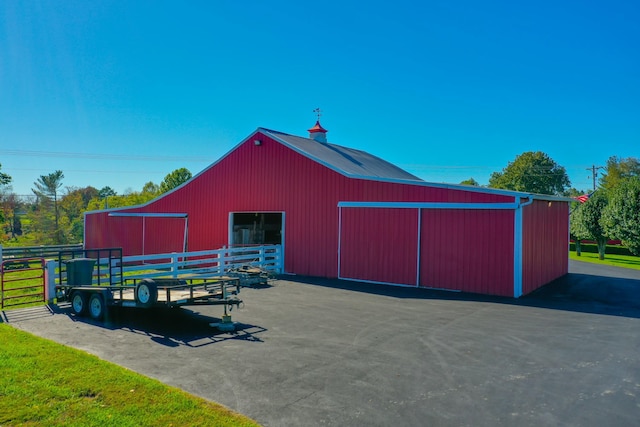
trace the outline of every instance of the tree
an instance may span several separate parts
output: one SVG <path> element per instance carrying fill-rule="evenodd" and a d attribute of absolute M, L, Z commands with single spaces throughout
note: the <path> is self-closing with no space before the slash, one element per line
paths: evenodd
<path fill-rule="evenodd" d="M 99 191 L 93 187 L 89 186 L 82 188 L 68 187 L 65 194 L 59 202 L 61 214 L 60 221 L 60 243 L 77 243 L 82 242 L 84 232 L 83 215 L 90 201 L 98 197 Z"/>
<path fill-rule="evenodd" d="M 160 190 L 160 187 L 156 184 L 150 181 L 143 186 L 142 193 L 145 193 L 154 195 L 154 196 L 158 194 Z"/>
<path fill-rule="evenodd" d="M 13 193 L 0 194 L 0 201 L 2 206 L 2 210 L 0 210 L 0 219 L 4 225 L 3 228 L 7 238 L 16 240 L 15 239 L 22 234 L 22 224 L 18 212 L 23 207 L 21 202 L 17 195 Z"/>
<path fill-rule="evenodd" d="M 640 177 L 640 160 L 634 157 L 624 158 L 613 156 L 608 159 L 605 173 L 601 177 L 599 182 L 601 187 L 608 191 L 613 189 L 624 180 L 633 177 Z"/>
<path fill-rule="evenodd" d="M 53 243 L 59 243 L 62 239 L 59 235 L 58 191 L 61 187 L 64 176 L 63 171 L 58 170 L 48 175 L 41 175 L 36 182 L 34 182 L 35 189 L 32 189 L 42 204 L 42 206 L 46 211 L 46 206 L 50 204 L 45 201 L 52 201 L 54 210 L 54 218 Z M 44 222 L 41 225 L 45 223 L 44 219 L 45 211 L 41 212 L 42 216 L 37 217 Z M 51 230 L 41 229 L 42 232 L 52 231 Z"/>
<path fill-rule="evenodd" d="M 588 238 L 588 236 L 582 235 L 580 229 L 575 226 L 580 223 L 581 211 L 578 209 L 581 204 L 581 202 L 577 200 L 577 197 L 590 193 L 589 191 L 579 190 L 575 188 L 571 188 L 565 192 L 565 196 L 573 198 L 575 200 L 570 205 L 571 212 L 570 213 L 570 238 L 575 241 L 576 255 L 581 257 L 581 241 Z"/>
<path fill-rule="evenodd" d="M 580 206 L 576 206 L 570 213 L 570 238 L 575 241 L 576 253 L 577 256 L 581 256 L 581 246 L 582 240 L 589 239 L 590 236 L 585 226 L 583 225 L 584 223 L 582 212 Z"/>
<path fill-rule="evenodd" d="M 4 173 L 0 172 L 0 191 L 0 195 L 2 195 L 6 192 L 1 187 L 8 186 L 12 179 L 11 176 L 8 175 Z M 5 219 L 5 215 L 4 215 L 3 211 L 0 211 L 0 224 L 4 223 Z M 1 163 L 0 165 L 0 170 L 1 168 Z"/>
<path fill-rule="evenodd" d="M 98 203 L 99 205 L 99 201 L 104 200 L 104 207 L 105 209 L 109 207 L 109 197 L 117 196 L 116 195 L 117 193 L 111 187 L 107 186 L 104 187 L 98 191 Z M 93 209 L 97 209 L 100 208 L 96 205 Z"/>
<path fill-rule="evenodd" d="M 167 175 L 166 175 L 164 179 L 160 185 L 160 193 L 165 193 L 179 186 L 190 179 L 191 179 L 192 175 L 188 169 L 184 168 L 180 168 L 175 170 Z"/>
<path fill-rule="evenodd" d="M 584 203 L 579 206 L 571 215 L 570 233 L 577 238 L 584 239 L 591 239 L 595 241 L 598 247 L 599 260 L 603 260 L 605 256 L 606 245 L 608 241 L 609 237 L 601 222 L 602 215 L 608 203 L 607 194 L 603 191 L 597 191 Z"/>
<path fill-rule="evenodd" d="M 102 199 L 107 198 L 105 197 L 115 196 L 117 193 L 111 188 L 112 187 L 106 186 L 104 187 L 98 191 L 98 196 Z"/>
<path fill-rule="evenodd" d="M 474 178 L 470 178 L 466 180 L 465 180 L 460 183 L 462 185 L 478 186 L 480 185 Z"/>
<path fill-rule="evenodd" d="M 509 163 L 501 172 L 493 172 L 489 181 L 489 187 L 493 188 L 506 189 L 525 192 L 554 195 L 563 195 L 570 184 L 565 168 L 559 165 L 545 153 L 539 152 L 526 152 L 516 157 L 514 161 Z"/>
<path fill-rule="evenodd" d="M 7 174 L 0 172 L 0 186 L 7 185 L 11 182 L 12 178 L 12 177 Z M 1 168 L 2 167 L 0 163 L 0 170 Z"/>
<path fill-rule="evenodd" d="M 118 195 L 108 187 L 103 188 L 99 193 L 98 197 L 91 200 L 88 204 L 86 208 L 87 211 L 94 210 L 99 210 L 108 207 L 115 208 L 139 205 L 146 203 L 156 197 L 158 193 L 157 190 L 158 186 L 152 182 L 148 182 L 144 186 L 142 191 L 134 191 L 131 189 L 126 189 L 124 195 Z M 112 192 L 106 192 L 107 188 Z M 100 196 L 104 194 L 104 199 Z"/>
<path fill-rule="evenodd" d="M 624 245 L 635 255 L 640 255 L 640 177 L 625 178 L 609 191 L 609 203 L 605 209 L 601 221 L 605 229 L 610 236 L 621 240 Z"/>

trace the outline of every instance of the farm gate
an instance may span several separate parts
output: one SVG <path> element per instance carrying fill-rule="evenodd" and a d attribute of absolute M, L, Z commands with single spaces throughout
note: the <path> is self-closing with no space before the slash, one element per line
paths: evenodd
<path fill-rule="evenodd" d="M 46 263 L 44 258 L 21 258 L 19 259 L 11 259 L 2 261 L 0 272 L 1 281 L 0 296 L 0 308 L 4 309 L 24 305 L 45 302 L 45 279 Z"/>

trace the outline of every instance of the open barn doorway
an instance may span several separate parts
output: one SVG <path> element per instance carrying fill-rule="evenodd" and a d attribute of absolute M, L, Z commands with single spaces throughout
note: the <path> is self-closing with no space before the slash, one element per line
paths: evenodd
<path fill-rule="evenodd" d="M 229 240 L 231 245 L 252 245 L 275 244 L 282 245 L 284 233 L 284 213 L 280 212 L 245 212 L 239 213 L 230 213 L 230 236 Z"/>

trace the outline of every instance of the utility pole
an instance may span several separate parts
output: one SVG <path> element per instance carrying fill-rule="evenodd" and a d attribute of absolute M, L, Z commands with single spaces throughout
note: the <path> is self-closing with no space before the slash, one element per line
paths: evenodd
<path fill-rule="evenodd" d="M 604 170 L 605 168 L 602 166 L 591 165 L 593 166 L 585 169 L 592 172 L 593 186 L 593 190 L 595 193 L 596 187 L 596 179 L 598 174 L 598 170 L 600 169 Z"/>

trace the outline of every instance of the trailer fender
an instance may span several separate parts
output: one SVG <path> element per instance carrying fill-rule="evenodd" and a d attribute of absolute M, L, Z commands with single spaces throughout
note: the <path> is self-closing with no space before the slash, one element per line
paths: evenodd
<path fill-rule="evenodd" d="M 143 279 L 136 284 L 135 293 L 135 299 L 138 305 L 145 307 L 149 307 L 154 305 L 157 301 L 158 296 L 157 285 L 152 279 Z"/>

